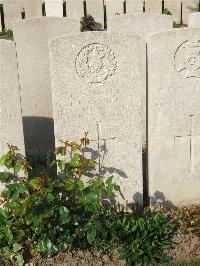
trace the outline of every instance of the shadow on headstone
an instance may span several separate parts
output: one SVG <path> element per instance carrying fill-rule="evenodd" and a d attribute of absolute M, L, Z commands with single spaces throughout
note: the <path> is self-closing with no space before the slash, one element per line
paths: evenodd
<path fill-rule="evenodd" d="M 151 198 L 151 205 L 154 206 L 158 205 L 162 207 L 163 207 L 168 210 L 172 209 L 176 209 L 176 206 L 169 200 L 167 200 L 163 192 L 158 191 L 157 190 Z"/>
<path fill-rule="evenodd" d="M 95 150 L 89 147 L 86 147 L 84 151 L 90 154 L 91 154 L 91 159 L 97 162 L 98 162 L 99 166 L 99 173 L 97 173 L 101 176 L 106 176 L 106 174 L 112 175 L 116 174 L 121 177 L 124 178 L 128 178 L 125 172 L 117 168 L 113 167 L 105 167 L 104 164 L 104 159 L 106 155 L 107 151 L 108 153 L 106 146 L 106 140 L 103 145 L 100 145 L 99 150 Z"/>
<path fill-rule="evenodd" d="M 55 148 L 54 126 L 54 122 L 52 118 L 40 117 L 24 117 L 22 118 L 23 122 L 24 138 L 25 142 L 25 147 L 26 155 L 45 155 L 49 152 L 53 152 Z"/>

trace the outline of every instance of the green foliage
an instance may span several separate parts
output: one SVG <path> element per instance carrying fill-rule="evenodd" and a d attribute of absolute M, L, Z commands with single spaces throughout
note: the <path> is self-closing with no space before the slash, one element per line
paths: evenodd
<path fill-rule="evenodd" d="M 133 212 L 129 214 L 118 208 L 113 200 L 115 193 L 122 195 L 119 186 L 113 183 L 113 176 L 107 178 L 100 175 L 96 170 L 97 163 L 93 160 L 86 157 L 86 151 L 90 141 L 86 133 L 79 143 L 73 142 L 62 142 L 62 146 L 57 148 L 55 152 L 56 159 L 48 166 L 51 168 L 58 167 L 59 174 L 54 174 L 48 169 L 33 177 L 32 168 L 22 155 L 18 154 L 18 149 L 10 144 L 8 153 L 1 157 L 0 166 L 4 167 L 5 171 L 0 173 L 0 181 L 4 183 L 5 187 L 1 194 L 2 202 L 0 210 L 0 262 L 9 261 L 15 262 L 19 265 L 25 264 L 33 257 L 39 253 L 47 257 L 53 256 L 60 252 L 84 249 L 92 249 L 110 252 L 117 248 L 122 247 L 121 256 L 132 264 L 149 260 L 162 261 L 162 250 L 171 247 L 170 238 L 174 227 L 160 214 L 153 214 L 146 211 L 140 211 L 136 208 Z"/>
<path fill-rule="evenodd" d="M 168 8 L 164 8 L 163 13 L 163 14 L 168 15 L 172 15 L 172 14 Z"/>
<path fill-rule="evenodd" d="M 103 29 L 102 25 L 100 23 L 96 22 L 95 22 L 94 18 L 90 15 L 88 14 L 87 16 L 83 17 L 82 17 L 80 22 L 81 26 L 80 28 L 81 32 L 88 31 L 102 31 Z"/>
<path fill-rule="evenodd" d="M 0 32 L 0 39 L 13 40 L 13 34 L 12 30 L 6 29 L 4 31 Z"/>
<path fill-rule="evenodd" d="M 126 259 L 129 265 L 134 265 L 137 263 L 141 263 L 143 266 L 148 264 L 152 265 L 156 262 L 164 262 L 170 259 L 163 255 L 164 250 L 172 248 L 172 243 L 170 240 L 174 232 L 175 227 L 163 214 L 159 213 L 151 213 L 148 209 L 139 211 L 136 207 L 135 210 L 131 215 L 123 215 L 120 221 L 120 238 L 123 242 L 124 246 L 121 251 L 120 259 Z"/>

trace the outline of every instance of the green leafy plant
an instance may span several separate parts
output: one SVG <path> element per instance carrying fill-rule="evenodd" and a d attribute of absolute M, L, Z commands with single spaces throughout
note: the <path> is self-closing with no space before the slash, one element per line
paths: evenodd
<path fill-rule="evenodd" d="M 0 39 L 13 40 L 13 31 L 8 29 L 6 29 L 1 32 L 0 33 Z"/>
<path fill-rule="evenodd" d="M 159 213 L 151 213 L 149 209 L 141 210 L 136 207 L 132 214 L 127 214 L 122 216 L 120 220 L 120 238 L 123 244 L 123 248 L 121 250 L 121 254 L 120 259 L 126 259 L 129 265 L 134 265 L 139 262 L 142 265 L 150 264 L 151 265 L 156 262 L 166 262 L 169 258 L 162 254 L 164 250 L 172 248 L 173 246 L 171 239 L 175 229 L 175 227 L 163 214 Z"/>
<path fill-rule="evenodd" d="M 92 16 L 88 14 L 87 16 L 82 17 L 80 22 L 81 26 L 80 28 L 81 32 L 88 31 L 102 31 L 103 29 L 102 25 L 100 23 L 96 22 Z"/>
<path fill-rule="evenodd" d="M 57 166 L 59 170 L 59 174 L 54 176 L 49 176 L 47 171 L 43 171 L 39 176 L 33 177 L 30 176 L 31 167 L 22 156 L 17 153 L 18 151 L 16 147 L 9 145 L 9 152 L 1 158 L 0 164 L 9 170 L 0 173 L 0 180 L 5 184 L 5 188 L 1 194 L 3 206 L 1 210 L 1 240 L 0 247 L 1 259 L 11 259 L 16 258 L 19 264 L 24 261 L 27 253 L 33 255 L 38 252 L 41 252 L 47 256 L 51 256 L 59 252 L 78 248 L 91 247 L 96 240 L 95 246 L 97 247 L 98 243 L 97 239 L 100 239 L 103 231 L 103 213 L 113 206 L 111 202 L 108 207 L 104 205 L 104 199 L 112 197 L 114 192 L 120 192 L 120 188 L 112 182 L 113 177 L 104 178 L 95 174 L 96 161 L 85 158 L 85 150 L 89 142 L 86 134 L 79 144 L 72 142 L 62 142 L 63 146 L 57 148 L 55 153 L 58 158 L 52 162 L 51 167 Z M 110 236 L 104 232 L 104 238 Z"/>
<path fill-rule="evenodd" d="M 163 14 L 168 15 L 172 15 L 172 14 L 168 8 L 164 8 L 163 13 Z"/>
<path fill-rule="evenodd" d="M 0 164 L 5 170 L 0 173 L 0 181 L 5 184 L 1 196 L 0 221 L 0 263 L 6 261 L 15 262 L 19 265 L 23 265 L 39 254 L 48 257 L 53 256 L 60 252 L 89 249 L 110 252 L 121 247 L 121 258 L 125 258 L 130 265 L 147 261 L 162 261 L 162 250 L 172 247 L 170 240 L 173 230 L 173 225 L 161 214 L 155 214 L 145 210 L 133 209 L 132 213 L 128 213 L 116 203 L 114 199 L 116 194 L 123 196 L 118 185 L 113 182 L 113 176 L 105 177 L 98 171 L 97 162 L 86 156 L 90 142 L 87 132 L 79 142 L 62 141 L 62 146 L 58 147 L 55 152 L 56 157 L 48 167 L 53 168 L 57 167 L 58 173 L 54 174 L 48 169 L 44 169 L 37 176 L 33 175 L 31 166 L 19 152 L 17 147 L 9 145 L 9 152 L 0 158 Z"/>

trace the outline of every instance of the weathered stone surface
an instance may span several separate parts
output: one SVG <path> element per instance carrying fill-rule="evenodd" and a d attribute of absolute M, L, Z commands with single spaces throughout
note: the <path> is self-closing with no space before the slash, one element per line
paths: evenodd
<path fill-rule="evenodd" d="M 121 186 L 127 200 L 131 203 L 135 198 L 142 203 L 142 194 L 143 188 L 142 183 L 142 149 L 140 100 L 136 93 L 141 90 L 141 78 L 142 72 L 141 59 L 141 55 L 145 45 L 138 36 L 133 35 L 102 32 L 87 32 L 60 38 L 53 39 L 50 43 L 50 55 L 54 110 L 56 143 L 60 145 L 58 140 L 78 140 L 83 136 L 84 132 L 89 132 L 88 136 L 91 140 L 91 156 L 99 162 L 102 167 L 101 171 L 107 175 L 114 175 L 116 180 Z"/>
<path fill-rule="evenodd" d="M 24 147 L 24 142 L 22 122 L 21 109 L 20 102 L 19 85 L 17 68 L 16 51 L 14 42 L 4 40 L 0 40 L 0 63 L 1 61 L 0 70 L 0 157 L 8 151 L 7 143 L 13 145 L 17 146 L 22 154 L 25 154 Z"/>
<path fill-rule="evenodd" d="M 110 28 L 107 29 L 111 31 L 124 32 L 134 33 L 145 39 L 147 38 L 148 34 L 152 34 L 157 32 L 162 31 L 169 29 L 172 29 L 173 25 L 172 16 L 156 14 L 146 13 L 137 13 L 133 14 L 130 14 L 122 15 L 114 17 L 110 20 Z M 143 143 L 145 147 L 146 135 L 146 59 L 147 61 L 145 52 L 144 55 L 142 59 L 143 61 L 143 67 L 144 65 L 142 80 L 143 84 L 142 89 L 140 92 L 141 97 L 142 101 L 142 105 L 143 133 Z"/>
<path fill-rule="evenodd" d="M 199 10 L 199 0 L 182 0 L 182 19 L 184 24 L 188 24 L 188 17 L 190 13 L 194 12 L 198 12 Z"/>
<path fill-rule="evenodd" d="M 33 154 L 41 153 L 45 153 L 54 147 L 54 139 L 53 128 L 52 109 L 51 86 L 49 65 L 48 46 L 48 38 L 74 33 L 79 31 L 79 22 L 65 18 L 60 18 L 42 17 L 44 18 L 28 19 L 17 23 L 14 28 L 14 37 L 16 42 L 18 62 L 20 84 L 22 107 L 24 130 L 25 137 L 26 151 Z"/>
<path fill-rule="evenodd" d="M 24 9 L 25 7 L 25 17 L 27 18 L 42 17 L 42 0 L 25 0 Z"/>
<path fill-rule="evenodd" d="M 104 9 L 103 0 L 88 0 L 86 1 L 87 9 L 87 14 L 89 14 L 93 16 L 96 22 L 101 23 L 104 28 Z"/>
<path fill-rule="evenodd" d="M 127 15 L 129 13 L 139 12 L 143 12 L 143 7 L 144 1 L 142 0 L 126 0 L 126 11 Z"/>
<path fill-rule="evenodd" d="M 162 14 L 162 0 L 145 0 L 145 12 L 149 12 L 153 13 Z"/>
<path fill-rule="evenodd" d="M 2 1 L 3 5 L 4 15 L 5 28 L 7 29 L 11 29 L 12 31 L 14 23 L 16 23 L 16 21 L 18 21 L 22 19 L 21 10 L 22 12 L 21 2 L 17 0 L 4 0 Z"/>
<path fill-rule="evenodd" d="M 45 6 L 46 16 L 57 17 L 63 17 L 63 0 L 45 0 Z"/>
<path fill-rule="evenodd" d="M 200 28 L 200 12 L 195 12 L 190 14 L 189 13 L 188 23 L 188 27 L 193 28 Z"/>
<path fill-rule="evenodd" d="M 181 0 L 165 0 L 164 3 L 164 7 L 168 9 L 172 15 L 173 19 L 173 21 L 177 23 L 181 23 Z"/>
<path fill-rule="evenodd" d="M 149 70 L 148 74 L 149 80 L 149 169 L 150 186 L 150 193 L 154 200 L 164 200 L 166 204 L 187 205 L 200 202 L 200 114 L 199 110 L 200 102 L 200 29 L 176 29 L 161 34 L 157 34 L 150 37 L 148 43 L 148 56 Z"/>
<path fill-rule="evenodd" d="M 83 0 L 75 0 L 77 1 L 71 0 L 66 0 L 66 7 L 67 17 L 71 19 L 76 19 L 80 21 L 81 17 L 85 16 L 84 15 L 84 9 Z"/>
<path fill-rule="evenodd" d="M 107 0 L 104 2 L 106 5 L 106 12 L 107 24 L 107 28 L 110 28 L 110 22 L 111 18 L 115 17 L 119 17 L 117 16 L 120 15 L 124 14 L 124 11 L 123 0 Z"/>
<path fill-rule="evenodd" d="M 118 16 L 113 17 L 110 19 L 110 23 L 108 29 L 110 31 L 130 32 L 138 35 L 144 39 L 146 39 L 149 34 L 152 34 L 160 31 L 164 31 L 173 28 L 173 23 L 172 16 L 168 15 L 164 15 L 147 13 L 136 13 L 132 14 L 126 14 Z"/>

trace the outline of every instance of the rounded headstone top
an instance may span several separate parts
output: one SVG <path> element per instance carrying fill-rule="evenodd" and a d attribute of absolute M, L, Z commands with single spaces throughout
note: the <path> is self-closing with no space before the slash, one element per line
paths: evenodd
<path fill-rule="evenodd" d="M 195 13 L 191 13 L 189 14 L 188 23 L 188 27 L 195 28 L 200 28 L 200 12 L 193 12 Z"/>

